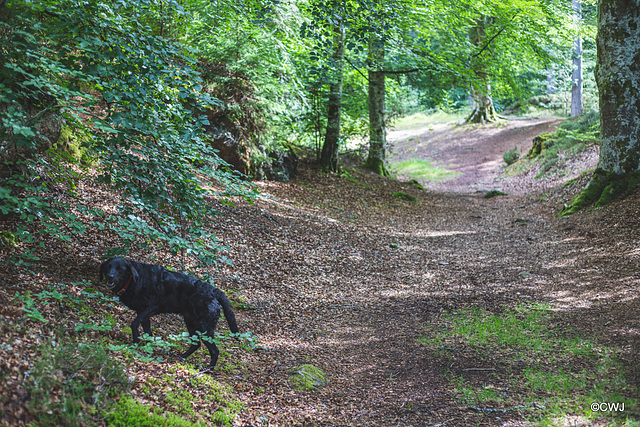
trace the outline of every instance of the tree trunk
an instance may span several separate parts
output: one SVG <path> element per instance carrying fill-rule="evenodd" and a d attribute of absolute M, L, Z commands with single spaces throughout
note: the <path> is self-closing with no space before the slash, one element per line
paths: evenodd
<path fill-rule="evenodd" d="M 383 176 L 389 176 L 386 166 L 386 149 L 387 151 L 385 116 L 385 74 L 383 69 L 384 63 L 385 48 L 382 37 L 373 37 L 369 45 L 369 56 L 371 63 L 371 67 L 368 72 L 368 101 L 370 128 L 370 143 L 368 157 L 364 166 Z"/>
<path fill-rule="evenodd" d="M 569 215 L 596 201 L 596 206 L 603 206 L 618 196 L 630 193 L 637 185 L 640 180 L 640 34 L 640 9 L 637 0 L 600 0 L 598 12 L 597 62 L 595 74 L 599 92 L 599 100 L 601 119 L 601 146 L 598 166 L 590 182 L 582 192 L 560 215 Z"/>
<path fill-rule="evenodd" d="M 579 116 L 583 114 L 583 85 L 582 62 L 582 40 L 580 36 L 576 36 L 574 39 L 573 66 L 572 77 L 572 90 L 571 113 L 571 117 Z M 581 15 L 581 6 L 579 0 L 573 0 L 572 5 L 573 3 L 574 14 L 576 21 L 580 19 Z"/>
<path fill-rule="evenodd" d="M 551 67 L 547 67 L 546 73 L 547 72 L 546 78 L 547 84 L 547 89 L 546 91 L 547 95 L 551 95 L 555 94 L 556 90 L 555 74 L 555 70 Z"/>
<path fill-rule="evenodd" d="M 495 110 L 491 96 L 491 87 L 481 57 L 483 47 L 482 44 L 486 34 L 485 28 L 486 26 L 486 18 L 477 19 L 476 25 L 469 29 L 469 38 L 471 43 L 481 50 L 473 59 L 472 67 L 479 80 L 472 85 L 473 89 L 474 108 L 470 115 L 465 120 L 466 123 L 480 123 L 493 122 L 497 121 L 498 116 Z"/>
<path fill-rule="evenodd" d="M 474 108 L 471 114 L 465 119 L 466 123 L 484 123 L 497 121 L 498 117 L 492 101 L 490 84 L 486 80 L 486 76 L 483 78 L 484 84 L 474 87 L 473 100 L 474 98 Z"/>
<path fill-rule="evenodd" d="M 339 172 L 338 154 L 340 137 L 341 111 L 343 78 L 344 44 L 344 32 L 338 23 L 334 29 L 334 37 L 333 39 L 335 51 L 332 59 L 333 73 L 331 80 L 328 103 L 327 124 L 324 142 L 322 150 L 320 162 L 324 171 Z"/>

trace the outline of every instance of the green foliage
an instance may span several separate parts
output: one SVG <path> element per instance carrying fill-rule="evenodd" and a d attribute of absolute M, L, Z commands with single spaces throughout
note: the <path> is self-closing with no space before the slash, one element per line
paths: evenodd
<path fill-rule="evenodd" d="M 96 1 L 50 0 L 45 2 L 16 1 L 7 7 L 0 24 L 8 59 L 0 70 L 0 79 L 11 84 L 0 86 L 0 103 L 20 105 L 42 92 L 52 101 L 50 108 L 60 113 L 69 128 L 80 126 L 84 135 L 68 146 L 79 147 L 91 140 L 99 159 L 99 180 L 118 190 L 122 196 L 118 215 L 107 216 L 98 211 L 93 212 L 97 225 L 110 227 L 124 239 L 126 245 L 134 245 L 141 233 L 158 242 L 174 253 L 183 252 L 196 255 L 204 264 L 214 262 L 221 249 L 214 236 L 204 230 L 203 224 L 216 213 L 206 201 L 209 194 L 226 200 L 233 195 L 248 195 L 240 181 L 241 176 L 229 172 L 226 165 L 210 147 L 203 133 L 207 120 L 202 113 L 218 102 L 203 91 L 202 80 L 194 68 L 195 61 L 181 44 L 157 36 L 148 21 L 150 14 L 164 20 L 184 12 L 174 1 L 167 6 L 151 0 L 105 3 Z M 43 233 L 67 241 L 84 230 L 77 218 L 69 213 L 70 207 L 46 196 L 57 186 L 62 185 L 73 194 L 73 175 L 59 173 L 51 157 L 41 156 L 13 168 L 21 171 L 1 183 L 0 212 L 18 215 L 28 223 L 43 223 Z M 8 108 L 2 115 L 2 131 L 12 144 L 33 148 L 37 145 L 37 129 L 20 110 Z M 205 175 L 221 184 L 222 191 L 211 191 L 200 179 Z M 19 28 L 31 28 L 35 31 L 25 32 Z M 69 135 L 64 129 L 63 138 Z"/>
<path fill-rule="evenodd" d="M 35 350 L 39 353 L 30 374 L 25 381 L 25 387 L 31 396 L 26 407 L 33 416 L 37 425 L 56 425 L 79 426 L 95 424 L 98 413 L 106 408 L 114 398 L 129 389 L 130 384 L 123 366 L 111 357 L 101 345 L 95 344 L 79 343 L 59 335 L 58 339 L 41 345 Z"/>
<path fill-rule="evenodd" d="M 519 149 L 515 145 L 513 149 L 508 150 L 503 156 L 503 160 L 507 165 L 511 165 L 513 164 L 519 159 L 520 155 Z"/>
<path fill-rule="evenodd" d="M 599 139 L 600 117 L 598 112 L 591 110 L 582 116 L 565 120 L 559 127 L 555 133 L 548 133 L 542 134 L 534 139 L 534 144 L 527 154 L 527 158 L 535 158 L 539 157 L 546 161 L 557 158 L 560 153 L 578 153 L 584 149 L 587 145 L 598 143 Z"/>

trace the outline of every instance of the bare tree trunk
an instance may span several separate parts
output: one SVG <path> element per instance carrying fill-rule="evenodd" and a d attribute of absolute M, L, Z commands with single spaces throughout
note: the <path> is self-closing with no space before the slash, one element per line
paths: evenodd
<path fill-rule="evenodd" d="M 583 84 L 582 61 L 582 40 L 580 36 L 576 36 L 574 39 L 573 64 L 572 79 L 572 90 L 571 113 L 571 117 L 579 116 L 583 114 Z M 574 16 L 576 20 L 579 20 L 581 16 L 581 5 L 579 0 L 573 0 L 572 3 L 574 11 Z"/>
<path fill-rule="evenodd" d="M 493 122 L 497 121 L 498 116 L 495 110 L 491 96 L 491 87 L 484 66 L 479 58 L 475 58 L 472 66 L 477 77 L 478 81 L 473 84 L 473 90 L 474 108 L 470 115 L 465 120 L 466 123 L 480 123 Z M 477 21 L 475 26 L 469 29 L 469 36 L 470 42 L 480 49 L 485 36 L 485 17 Z"/>
<path fill-rule="evenodd" d="M 550 95 L 555 94 L 556 90 L 555 75 L 555 71 L 552 67 L 548 67 L 547 70 L 547 74 L 546 78 L 547 82 L 547 95 Z"/>
<path fill-rule="evenodd" d="M 369 44 L 369 56 L 371 64 L 368 74 L 368 100 L 370 131 L 370 141 L 368 157 L 364 166 L 383 176 L 389 176 L 386 166 L 386 153 L 387 147 L 385 117 L 385 82 L 384 63 L 385 49 L 383 37 L 373 37 Z"/>
<path fill-rule="evenodd" d="M 495 110 L 491 96 L 491 88 L 485 76 L 483 78 L 484 84 L 474 87 L 473 100 L 474 98 L 474 108 L 471 114 L 467 117 L 466 122 L 469 123 L 484 123 L 497 121 L 498 116 Z"/>
<path fill-rule="evenodd" d="M 334 35 L 333 39 L 335 51 L 332 60 L 333 72 L 328 102 L 327 125 L 323 147 L 320 162 L 324 171 L 339 172 L 339 163 L 338 155 L 340 136 L 341 112 L 343 79 L 344 43 L 344 32 L 338 23 L 334 29 Z"/>
<path fill-rule="evenodd" d="M 599 92 L 599 100 L 601 119 L 601 146 L 598 166 L 589 184 L 561 215 L 569 215 L 596 201 L 596 206 L 603 206 L 618 196 L 630 193 L 640 181 L 640 60 L 640 31 L 640 9 L 637 0 L 600 0 L 598 10 L 597 63 L 595 74 Z"/>

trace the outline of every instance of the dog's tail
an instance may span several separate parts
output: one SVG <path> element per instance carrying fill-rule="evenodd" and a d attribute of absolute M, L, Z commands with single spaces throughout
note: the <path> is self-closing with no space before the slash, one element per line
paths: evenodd
<path fill-rule="evenodd" d="M 232 310 L 230 302 L 224 293 L 220 289 L 215 289 L 215 296 L 222 308 L 226 319 L 230 329 L 232 333 L 237 333 L 239 332 L 234 313 Z"/>

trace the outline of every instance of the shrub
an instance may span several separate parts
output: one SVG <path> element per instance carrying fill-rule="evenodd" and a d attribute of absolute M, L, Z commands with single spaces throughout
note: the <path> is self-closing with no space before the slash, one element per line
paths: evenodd
<path fill-rule="evenodd" d="M 503 158 L 504 162 L 508 165 L 512 165 L 514 163 L 519 159 L 520 155 L 520 153 L 516 145 L 515 147 L 511 149 L 504 153 Z"/>
<path fill-rule="evenodd" d="M 112 359 L 105 348 L 97 344 L 79 343 L 64 337 L 58 342 L 53 340 L 38 347 L 39 356 L 36 361 L 30 375 L 25 382 L 25 386 L 30 396 L 27 406 L 37 424 L 42 425 L 82 426 L 95 423 L 98 414 L 112 404 L 114 397 L 129 389 L 130 384 L 124 368 L 119 361 Z"/>

